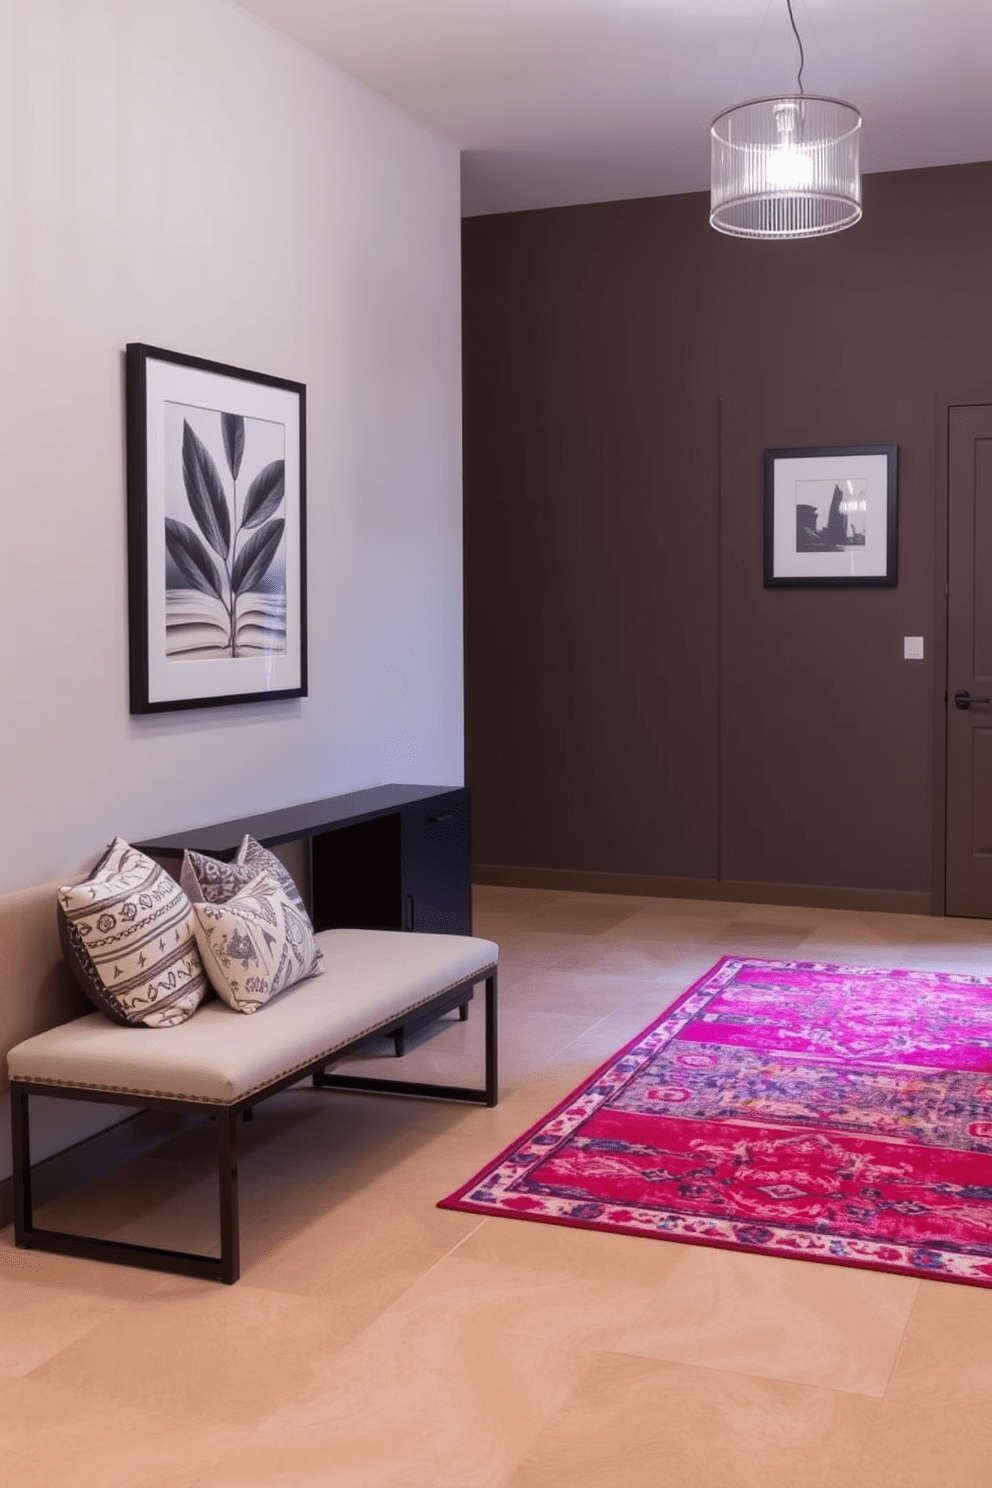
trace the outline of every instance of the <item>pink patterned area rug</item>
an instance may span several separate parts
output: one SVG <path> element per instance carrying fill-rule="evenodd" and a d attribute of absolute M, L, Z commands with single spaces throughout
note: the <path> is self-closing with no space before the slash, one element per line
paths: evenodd
<path fill-rule="evenodd" d="M 992 977 L 725 957 L 661 1016 L 440 1207 L 845 1264 L 986 1286 L 992 1279 Z"/>

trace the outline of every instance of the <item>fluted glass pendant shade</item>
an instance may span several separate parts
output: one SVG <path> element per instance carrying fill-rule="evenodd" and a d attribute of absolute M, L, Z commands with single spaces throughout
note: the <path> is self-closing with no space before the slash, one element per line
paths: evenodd
<path fill-rule="evenodd" d="M 711 126 L 711 226 L 733 236 L 766 239 L 802 238 L 831 234 L 851 226 L 861 218 L 860 147 L 861 115 L 855 107 L 841 101 L 803 93 L 746 102 L 720 113 Z"/>

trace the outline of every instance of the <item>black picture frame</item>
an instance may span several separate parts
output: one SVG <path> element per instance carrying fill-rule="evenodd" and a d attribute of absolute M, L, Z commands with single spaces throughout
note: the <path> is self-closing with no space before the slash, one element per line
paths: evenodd
<path fill-rule="evenodd" d="M 814 588 L 895 587 L 898 581 L 898 446 L 893 444 L 770 448 L 764 451 L 764 587 Z"/>
<path fill-rule="evenodd" d="M 126 346 L 126 393 L 130 712 L 136 714 L 296 698 L 307 695 L 306 522 L 306 391 L 305 384 L 135 342 Z"/>

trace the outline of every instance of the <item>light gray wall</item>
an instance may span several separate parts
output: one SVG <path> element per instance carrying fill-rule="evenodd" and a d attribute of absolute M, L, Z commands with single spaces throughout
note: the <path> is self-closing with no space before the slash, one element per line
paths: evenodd
<path fill-rule="evenodd" d="M 458 152 L 227 0 L 13 0 L 0 8 L 0 570 L 0 891 L 70 875 L 87 867 L 114 833 L 136 838 L 390 780 L 459 784 L 463 780 L 460 472 Z M 309 463 L 310 696 L 305 700 L 134 718 L 128 714 L 123 348 L 132 339 L 301 381 L 308 385 Z"/>

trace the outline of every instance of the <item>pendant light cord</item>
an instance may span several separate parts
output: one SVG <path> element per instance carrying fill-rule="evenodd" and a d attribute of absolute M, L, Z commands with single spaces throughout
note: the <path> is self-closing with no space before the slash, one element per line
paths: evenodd
<path fill-rule="evenodd" d="M 805 62 L 803 44 L 794 17 L 792 5 L 792 0 L 786 0 L 790 22 L 798 45 L 800 57 L 800 64 L 797 76 L 798 90 L 800 94 L 804 93 L 802 78 Z"/>

